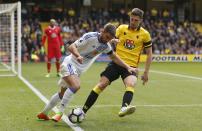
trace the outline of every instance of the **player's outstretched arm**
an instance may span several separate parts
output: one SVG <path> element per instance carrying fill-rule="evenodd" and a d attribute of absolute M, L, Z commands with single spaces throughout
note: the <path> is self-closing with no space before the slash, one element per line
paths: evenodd
<path fill-rule="evenodd" d="M 123 61 L 121 60 L 119 56 L 118 56 L 113 52 L 110 56 L 110 57 L 112 60 L 112 61 L 121 66 L 127 69 L 128 71 L 132 73 L 133 72 L 138 73 L 138 69 L 137 68 L 133 68 L 131 67 Z"/>
<path fill-rule="evenodd" d="M 144 72 L 141 78 L 143 82 L 143 84 L 144 86 L 147 81 L 148 83 L 148 76 L 150 67 L 152 60 L 152 47 L 148 47 L 150 48 L 145 48 L 147 56 L 147 60 L 146 60 Z"/>

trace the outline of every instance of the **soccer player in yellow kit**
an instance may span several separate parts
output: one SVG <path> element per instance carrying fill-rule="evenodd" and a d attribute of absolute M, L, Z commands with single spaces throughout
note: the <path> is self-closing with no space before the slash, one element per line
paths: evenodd
<path fill-rule="evenodd" d="M 142 27 L 141 26 L 142 21 L 144 12 L 141 9 L 135 8 L 131 11 L 130 20 L 130 24 L 128 25 L 124 25 L 124 24 L 119 26 L 116 31 L 116 36 L 119 40 L 119 41 L 116 45 L 116 54 L 126 63 L 130 66 L 133 67 L 137 68 L 139 63 L 141 53 L 143 49 L 145 49 L 147 57 L 146 61 L 145 66 L 144 72 L 141 78 L 143 82 L 143 86 L 148 80 L 148 76 L 150 65 L 152 61 L 152 45 L 151 38 L 149 32 Z M 101 74 L 101 76 L 100 80 L 90 93 L 83 107 L 83 111 L 86 113 L 95 102 L 97 99 L 100 93 L 113 81 L 117 79 L 118 79 L 120 75 L 122 79 L 126 90 L 123 97 L 121 111 L 117 114 L 121 117 L 131 114 L 135 111 L 136 107 L 135 106 L 131 106 L 130 104 L 133 98 L 134 88 L 137 82 L 137 72 L 135 73 L 131 73 L 129 72 L 124 68 L 118 65 L 113 62 L 111 62 Z"/>

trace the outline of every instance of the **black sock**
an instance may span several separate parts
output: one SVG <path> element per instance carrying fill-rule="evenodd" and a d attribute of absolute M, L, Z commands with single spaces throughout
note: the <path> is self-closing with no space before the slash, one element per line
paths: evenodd
<path fill-rule="evenodd" d="M 91 108 L 91 107 L 95 102 L 97 100 L 98 96 L 98 94 L 92 90 L 87 99 L 83 107 L 84 114 L 85 113 Z"/>
<path fill-rule="evenodd" d="M 129 105 L 130 105 L 131 102 L 133 98 L 133 92 L 129 91 L 126 91 L 123 97 L 122 103 L 122 107 Z"/>

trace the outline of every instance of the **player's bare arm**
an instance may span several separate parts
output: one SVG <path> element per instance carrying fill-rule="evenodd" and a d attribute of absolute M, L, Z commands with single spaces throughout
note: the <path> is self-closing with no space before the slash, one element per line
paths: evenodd
<path fill-rule="evenodd" d="M 81 64 L 83 63 L 83 58 L 78 51 L 76 45 L 74 44 L 72 44 L 69 46 L 68 47 L 69 52 L 70 52 L 76 57 L 78 62 Z"/>
<path fill-rule="evenodd" d="M 116 45 L 119 41 L 120 43 L 120 40 L 115 38 L 110 41 L 111 44 L 115 44 Z"/>
<path fill-rule="evenodd" d="M 138 73 L 138 69 L 136 68 L 131 67 L 128 65 L 123 61 L 118 57 L 120 56 L 118 56 L 113 52 L 110 56 L 110 57 L 113 61 L 114 62 L 119 65 L 125 68 L 131 73 L 133 72 Z"/>
<path fill-rule="evenodd" d="M 147 81 L 148 83 L 148 76 L 150 67 L 152 60 L 152 47 L 147 48 L 144 50 L 146 50 L 147 60 L 146 60 L 144 72 L 141 78 L 143 82 L 143 84 L 144 86 Z"/>

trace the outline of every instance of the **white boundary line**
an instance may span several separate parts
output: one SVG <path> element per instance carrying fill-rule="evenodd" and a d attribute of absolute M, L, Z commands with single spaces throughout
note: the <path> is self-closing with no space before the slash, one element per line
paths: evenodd
<path fill-rule="evenodd" d="M 47 98 L 38 90 L 32 85 L 30 85 L 32 84 L 28 82 L 25 78 L 21 77 L 18 77 L 34 92 L 44 103 L 48 104 L 47 103 L 49 102 Z M 83 129 L 78 126 L 77 126 L 73 124 L 68 120 L 67 116 L 63 115 L 62 120 L 71 128 L 75 131 L 85 131 Z M 54 112 L 58 112 L 58 110 L 56 107 L 54 108 L 53 109 Z"/>
<path fill-rule="evenodd" d="M 160 105 L 156 105 L 150 104 L 152 105 L 134 105 L 137 107 L 202 107 L 202 104 L 170 104 Z M 121 109 L 121 105 L 96 105 L 92 107 L 97 108 L 103 108 L 110 107 L 108 108 L 113 107 L 111 108 L 116 107 L 120 107 Z M 68 106 L 68 108 L 82 107 L 80 106 L 82 105 L 71 105 L 73 106 Z"/>
<path fill-rule="evenodd" d="M 154 70 L 150 70 L 150 72 L 160 74 L 173 76 L 178 77 L 186 78 L 198 80 L 202 80 L 202 78 L 200 77 L 198 77 L 186 75 L 179 74 L 167 72 L 158 71 Z"/>

